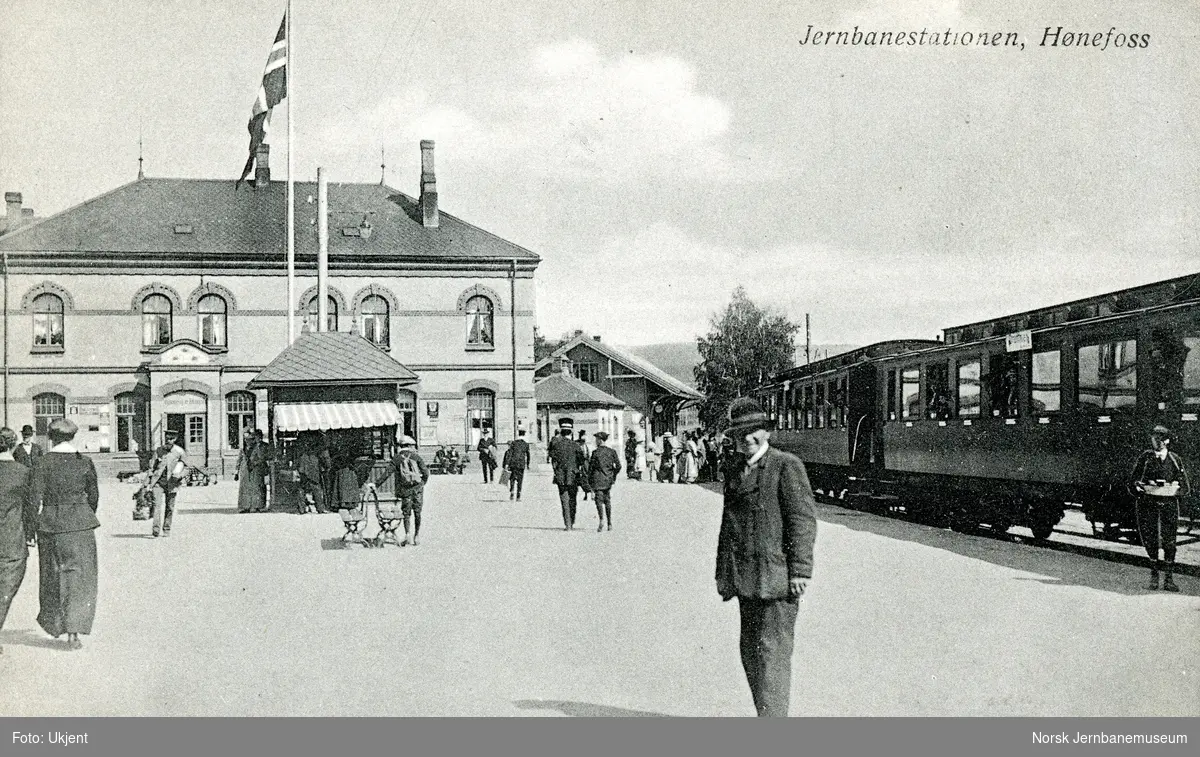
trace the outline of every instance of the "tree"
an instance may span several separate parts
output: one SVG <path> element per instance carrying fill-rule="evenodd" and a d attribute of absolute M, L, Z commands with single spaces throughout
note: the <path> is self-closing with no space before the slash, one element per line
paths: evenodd
<path fill-rule="evenodd" d="M 700 409 L 700 420 L 706 428 L 725 428 L 727 407 L 735 398 L 749 394 L 752 389 L 766 381 L 773 374 L 793 366 L 795 350 L 794 337 L 800 329 L 782 314 L 768 311 L 751 301 L 743 287 L 739 285 L 733 292 L 731 303 L 721 312 L 711 317 L 709 334 L 697 339 L 701 361 L 694 369 L 697 388 L 707 396 Z"/>
<path fill-rule="evenodd" d="M 538 362 L 550 356 L 555 351 L 570 339 L 570 335 L 564 334 L 559 340 L 549 340 L 544 337 L 535 324 L 534 331 L 534 361 Z"/>

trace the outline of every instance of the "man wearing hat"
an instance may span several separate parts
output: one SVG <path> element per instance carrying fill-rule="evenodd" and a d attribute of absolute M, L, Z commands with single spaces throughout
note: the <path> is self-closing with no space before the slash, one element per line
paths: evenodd
<path fill-rule="evenodd" d="M 428 467 L 416 450 L 416 440 L 407 435 L 401 435 L 398 440 L 399 449 L 390 462 L 390 475 L 395 475 L 395 494 L 401 505 L 405 538 L 401 546 L 411 545 L 417 547 L 421 522 L 421 515 L 423 507 L 423 490 L 430 476 Z"/>
<path fill-rule="evenodd" d="M 1190 494 L 1190 483 L 1180 457 L 1168 449 L 1172 434 L 1166 426 L 1156 425 L 1150 435 L 1151 449 L 1143 451 L 1136 462 L 1131 479 L 1137 492 L 1137 520 L 1141 539 L 1151 561 L 1151 578 L 1147 590 L 1158 590 L 1160 566 L 1165 573 L 1161 589 L 1177 593 L 1179 589 L 1173 578 L 1179 513 L 1179 496 Z M 1163 561 L 1158 560 L 1161 545 Z"/>
<path fill-rule="evenodd" d="M 34 431 L 32 426 L 27 424 L 22 427 L 21 432 L 22 440 L 16 447 L 13 452 L 14 461 L 21 463 L 29 468 L 34 468 L 43 454 L 41 447 L 33 441 Z"/>
<path fill-rule="evenodd" d="M 525 471 L 531 465 L 531 454 L 529 446 L 525 439 L 525 429 L 518 429 L 518 438 L 510 444 L 503 457 L 503 467 L 509 474 L 510 499 L 520 501 Z"/>
<path fill-rule="evenodd" d="M 739 601 L 741 658 L 758 715 L 784 717 L 788 714 L 794 634 L 799 599 L 805 592 L 813 570 L 813 549 L 816 533 L 815 502 L 804 465 L 797 457 L 770 447 L 770 420 L 754 399 L 740 397 L 730 405 L 728 431 L 745 461 L 724 483 L 724 507 L 717 548 L 716 577 L 718 593 L 727 601 L 736 597 Z"/>
<path fill-rule="evenodd" d="M 608 436 L 606 432 L 600 431 L 595 434 L 596 447 L 588 459 L 588 482 L 593 493 L 599 520 L 598 532 L 603 531 L 607 522 L 607 529 L 612 531 L 611 516 L 611 489 L 622 466 L 617 452 L 607 445 Z"/>
<path fill-rule="evenodd" d="M 152 514 L 152 537 L 168 537 L 171 531 L 177 491 L 181 483 L 185 469 L 184 460 L 185 450 L 177 444 L 178 432 L 167 429 L 164 433 L 164 444 L 155 451 L 155 457 L 152 463 L 150 480 L 154 496 L 154 504 Z"/>
<path fill-rule="evenodd" d="M 584 452 L 572 438 L 573 424 L 572 419 L 562 418 L 560 422 L 560 435 L 551 440 L 548 447 L 548 457 L 552 466 L 554 483 L 558 487 L 564 525 L 564 530 L 573 530 L 576 515 L 578 487 L 582 476 L 585 475 L 585 459 Z"/>

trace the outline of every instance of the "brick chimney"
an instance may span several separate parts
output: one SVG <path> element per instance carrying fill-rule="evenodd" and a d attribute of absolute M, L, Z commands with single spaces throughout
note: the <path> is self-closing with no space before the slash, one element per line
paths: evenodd
<path fill-rule="evenodd" d="M 601 342 L 601 336 L 599 335 L 593 335 L 593 338 L 592 336 L 594 342 Z"/>
<path fill-rule="evenodd" d="M 6 192 L 5 196 L 7 220 L 8 220 L 7 231 L 11 232 L 21 225 L 24 219 L 22 209 L 23 198 L 21 192 Z"/>
<path fill-rule="evenodd" d="M 434 148 L 435 144 L 433 140 L 421 140 L 420 144 L 421 154 L 421 172 L 420 195 L 419 201 L 421 217 L 423 226 L 427 228 L 437 228 L 439 224 L 439 218 L 436 181 L 434 165 Z"/>
<path fill-rule="evenodd" d="M 269 151 L 269 145 L 265 143 L 259 145 L 256 153 L 255 166 L 255 175 L 254 184 L 256 188 L 269 186 L 270 178 Z"/>

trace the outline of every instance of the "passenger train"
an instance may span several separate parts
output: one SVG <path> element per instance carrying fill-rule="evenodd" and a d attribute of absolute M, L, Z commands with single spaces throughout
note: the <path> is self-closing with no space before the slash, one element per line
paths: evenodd
<path fill-rule="evenodd" d="M 1046 539 L 1071 505 L 1081 507 L 1097 536 L 1137 539 L 1136 520 L 1128 478 L 1138 453 L 1149 446 L 1148 433 L 1158 423 L 1174 430 L 1171 449 L 1181 455 L 1195 485 L 1200 468 L 1200 273 L 1009 316 L 945 329 L 943 339 L 882 342 L 778 373 L 754 392 L 776 426 L 771 443 L 804 459 L 814 488 L 853 507 L 881 512 L 903 512 L 919 519 L 958 530 L 1029 528 L 1036 539 Z"/>

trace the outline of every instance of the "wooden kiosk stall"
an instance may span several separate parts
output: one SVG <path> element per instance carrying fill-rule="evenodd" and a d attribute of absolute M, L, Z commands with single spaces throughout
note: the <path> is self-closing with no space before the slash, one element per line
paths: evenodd
<path fill-rule="evenodd" d="M 322 486 L 327 504 L 332 497 L 332 472 L 367 461 L 378 465 L 390 459 L 395 450 L 397 428 L 405 428 L 407 419 L 397 400 L 400 389 L 418 382 L 418 376 L 362 336 L 344 332 L 304 333 L 249 383 L 249 389 L 266 389 L 268 397 L 268 434 L 272 450 L 267 495 L 271 508 L 301 508 L 300 457 L 308 450 L 321 459 Z"/>

